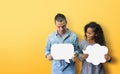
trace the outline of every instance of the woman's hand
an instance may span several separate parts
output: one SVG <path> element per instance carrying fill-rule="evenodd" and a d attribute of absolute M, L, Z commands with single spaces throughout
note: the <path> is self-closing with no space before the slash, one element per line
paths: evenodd
<path fill-rule="evenodd" d="M 88 56 L 88 54 L 84 54 L 81 56 L 84 61 Z"/>
<path fill-rule="evenodd" d="M 108 61 L 112 58 L 107 54 L 105 54 L 105 58 L 107 62 Z"/>

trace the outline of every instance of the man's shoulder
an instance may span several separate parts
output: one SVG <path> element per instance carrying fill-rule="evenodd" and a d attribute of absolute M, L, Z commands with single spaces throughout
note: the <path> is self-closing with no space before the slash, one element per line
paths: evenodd
<path fill-rule="evenodd" d="M 69 34 L 75 37 L 78 37 L 77 34 L 72 31 L 68 31 L 71 33 Z"/>

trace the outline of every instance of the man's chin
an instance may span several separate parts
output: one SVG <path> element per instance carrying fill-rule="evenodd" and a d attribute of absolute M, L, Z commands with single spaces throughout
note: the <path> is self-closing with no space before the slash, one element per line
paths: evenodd
<path fill-rule="evenodd" d="M 63 35 L 63 33 L 58 33 L 61 35 Z"/>

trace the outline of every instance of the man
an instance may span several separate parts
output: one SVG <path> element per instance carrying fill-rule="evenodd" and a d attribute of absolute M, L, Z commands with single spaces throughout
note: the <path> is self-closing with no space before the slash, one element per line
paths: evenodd
<path fill-rule="evenodd" d="M 78 52 L 79 54 L 78 50 L 79 46 L 78 48 L 78 37 L 75 35 L 77 34 L 75 34 L 68 29 L 67 29 L 66 25 L 67 27 L 67 22 L 66 18 L 62 13 L 61 15 L 60 13 L 56 15 L 54 20 L 55 22 L 55 26 L 57 27 L 57 31 L 54 32 L 48 36 L 48 39 L 45 50 L 45 55 L 47 59 L 52 61 L 52 74 L 75 74 L 76 72 L 75 60 L 77 56 Z M 51 46 L 54 44 L 66 44 L 64 43 L 69 43 L 73 45 L 74 47 L 74 53 L 75 53 L 73 58 L 71 60 L 70 58 L 70 63 L 65 62 L 65 60 L 54 60 L 51 54 Z M 67 55 L 67 52 L 66 53 Z"/>

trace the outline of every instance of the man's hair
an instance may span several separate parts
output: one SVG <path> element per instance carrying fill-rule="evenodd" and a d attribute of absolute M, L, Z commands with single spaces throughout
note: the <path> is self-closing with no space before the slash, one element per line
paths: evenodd
<path fill-rule="evenodd" d="M 65 21 L 67 24 L 67 22 L 66 18 L 63 14 L 59 13 L 55 16 L 54 21 L 59 21 L 60 22 Z"/>

